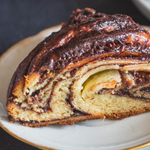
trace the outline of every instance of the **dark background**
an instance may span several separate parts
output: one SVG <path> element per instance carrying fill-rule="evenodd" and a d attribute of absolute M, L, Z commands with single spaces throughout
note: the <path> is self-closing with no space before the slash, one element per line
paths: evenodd
<path fill-rule="evenodd" d="M 132 1 L 128 0 L 0 0 L 0 56 L 10 47 L 21 40 L 32 35 L 36 34 L 42 30 L 49 27 L 57 25 L 68 20 L 68 18 L 72 11 L 78 8 L 83 9 L 81 8 L 89 7 L 94 9 L 97 11 L 109 14 L 114 14 L 119 13 L 126 14 L 132 17 L 134 21 L 140 24 L 145 25 L 150 25 L 150 21 L 142 15 L 138 9 L 133 5 Z M 14 138 L 3 130 L 4 129 L 0 128 L 0 150 L 37 150 L 37 148 L 33 147 L 22 142 Z"/>

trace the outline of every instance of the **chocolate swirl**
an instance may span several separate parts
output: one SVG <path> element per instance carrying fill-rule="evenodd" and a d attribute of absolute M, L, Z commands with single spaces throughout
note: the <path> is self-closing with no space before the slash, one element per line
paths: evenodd
<path fill-rule="evenodd" d="M 63 118 L 65 118 L 74 115 L 76 111 L 80 112 L 80 117 L 84 114 L 92 114 L 92 112 L 88 112 L 87 109 L 80 109 L 80 107 L 76 106 L 74 91 L 74 84 L 79 82 L 79 71 L 81 78 L 90 71 L 99 67 L 106 66 L 106 70 L 110 70 L 112 65 L 114 70 L 118 69 L 120 72 L 109 72 L 118 76 L 118 79 L 113 79 L 117 82 L 111 81 L 115 84 L 109 88 L 105 86 L 97 91 L 97 94 L 105 94 L 110 93 L 113 95 L 127 95 L 131 98 L 136 99 L 144 99 L 149 102 L 149 98 L 146 94 L 145 98 L 142 93 L 143 89 L 148 89 L 149 84 L 149 80 L 141 84 L 142 91 L 132 84 L 137 81 L 130 68 L 134 68 L 136 73 L 140 75 L 140 71 L 144 71 L 148 72 L 148 67 L 150 59 L 150 36 L 148 32 L 138 24 L 133 21 L 129 16 L 121 14 L 111 15 L 107 15 L 103 13 L 96 13 L 94 9 L 86 8 L 82 10 L 76 9 L 70 17 L 67 23 L 63 23 L 60 31 L 53 33 L 36 46 L 25 59 L 21 62 L 13 76 L 8 91 L 8 96 L 7 107 L 9 111 L 9 115 L 13 116 L 10 107 L 12 103 L 18 105 L 20 105 L 21 109 L 28 110 L 38 113 L 53 112 L 53 97 L 56 89 L 59 88 L 59 92 L 65 90 L 58 87 L 61 82 L 63 87 L 66 79 L 68 81 L 67 86 L 68 89 L 66 93 L 65 104 L 70 113 Z M 86 78 L 82 84 L 81 93 L 85 85 L 91 86 L 85 81 L 91 79 Z M 144 77 L 149 79 L 149 72 Z M 97 72 L 94 73 L 87 76 L 94 76 Z M 99 118 L 104 115 L 99 115 L 94 118 Z M 22 120 L 18 117 L 13 120 Z M 109 113 L 107 117 L 113 118 Z M 55 120 L 53 117 L 47 120 Z M 116 87 L 120 82 L 119 89 Z M 140 69 L 143 65 L 144 70 Z M 136 69 L 133 65 L 137 65 Z M 125 73 L 129 71 L 129 75 Z M 133 80 L 131 82 L 130 75 Z M 128 94 L 121 94 L 123 93 L 130 93 Z M 128 91 L 126 92 L 120 92 L 122 91 Z M 87 65 L 87 70 L 85 69 Z"/>

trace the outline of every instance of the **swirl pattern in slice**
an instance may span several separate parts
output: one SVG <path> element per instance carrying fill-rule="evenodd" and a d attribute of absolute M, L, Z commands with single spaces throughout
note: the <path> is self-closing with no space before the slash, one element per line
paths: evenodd
<path fill-rule="evenodd" d="M 8 91 L 8 96 L 7 104 L 8 114 L 10 121 L 21 121 L 24 125 L 33 127 L 44 126 L 51 124 L 72 124 L 78 121 L 103 118 L 118 119 L 122 119 L 131 116 L 150 111 L 150 34 L 143 28 L 134 22 L 129 16 L 120 14 L 114 15 L 108 15 L 101 13 L 97 13 L 92 9 L 86 8 L 82 10 L 77 9 L 70 17 L 69 21 L 63 24 L 61 30 L 49 36 L 36 46 L 25 59 L 21 62 L 13 76 Z"/>

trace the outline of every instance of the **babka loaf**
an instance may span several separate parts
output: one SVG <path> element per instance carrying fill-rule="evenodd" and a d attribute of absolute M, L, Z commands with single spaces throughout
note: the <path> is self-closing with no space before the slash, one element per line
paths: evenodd
<path fill-rule="evenodd" d="M 120 14 L 112 15 L 107 15 L 103 13 L 96 13 L 94 9 L 86 8 L 82 10 L 78 9 L 74 11 L 67 23 L 63 23 L 60 31 L 52 34 L 34 48 L 24 60 L 20 63 L 11 80 L 8 91 L 7 100 L 8 117 L 11 122 L 20 121 L 23 125 L 32 127 L 47 126 L 50 124 L 57 124 L 70 125 L 78 121 L 103 118 L 118 119 L 122 119 L 131 116 L 150 111 L 150 34 L 143 28 L 132 20 L 129 16 Z"/>

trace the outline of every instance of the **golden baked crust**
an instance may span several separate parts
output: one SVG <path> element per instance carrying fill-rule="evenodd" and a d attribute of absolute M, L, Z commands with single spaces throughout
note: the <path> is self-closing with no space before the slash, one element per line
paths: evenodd
<path fill-rule="evenodd" d="M 150 111 L 150 107 L 148 108 L 146 108 L 142 110 L 133 111 L 121 113 L 119 112 L 112 114 L 108 114 L 108 115 L 106 114 L 105 116 L 102 114 L 98 116 L 93 116 L 89 115 L 83 116 L 78 116 L 64 119 L 51 121 L 36 122 L 32 123 L 34 122 L 22 122 L 21 121 L 22 125 L 32 127 L 36 127 L 49 126 L 51 124 L 69 125 L 73 125 L 76 122 L 88 120 L 91 120 L 103 118 L 103 119 L 108 118 L 114 120 L 119 119 L 123 119 L 127 117 L 138 115 L 142 113 Z M 13 123 L 14 121 L 12 120 L 9 122 Z"/>
<path fill-rule="evenodd" d="M 150 36 L 148 32 L 136 23 L 128 16 L 120 14 L 114 15 L 108 15 L 101 13 L 97 13 L 92 9 L 86 8 L 82 10 L 77 9 L 70 18 L 68 22 L 64 23 L 61 30 L 51 35 L 35 47 L 25 59 L 21 62 L 13 76 L 8 91 L 8 98 L 7 103 L 8 115 L 11 122 L 20 121 L 24 125 L 33 127 L 44 126 L 51 124 L 60 124 L 67 125 L 79 121 L 102 118 L 121 119 L 131 116 L 150 111 L 150 43 Z"/>

